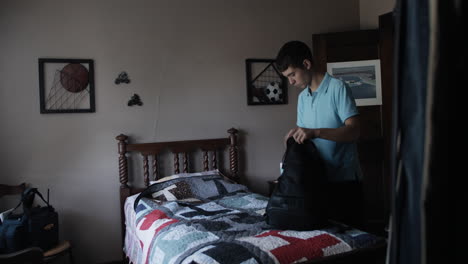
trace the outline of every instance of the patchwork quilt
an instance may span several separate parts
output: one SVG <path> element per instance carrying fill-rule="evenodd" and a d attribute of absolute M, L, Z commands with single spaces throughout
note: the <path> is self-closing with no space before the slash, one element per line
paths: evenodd
<path fill-rule="evenodd" d="M 140 196 L 133 204 L 134 211 L 131 217 L 127 216 L 126 252 L 133 263 L 155 263 L 159 264 L 172 263 L 182 264 L 233 263 L 237 264 L 272 263 L 299 263 L 370 246 L 378 242 L 379 238 L 367 233 L 341 225 L 335 225 L 324 229 L 307 231 L 275 230 L 264 221 L 264 213 L 269 198 L 249 191 L 245 186 L 233 183 L 219 173 L 194 176 L 190 175 L 170 178 L 153 184 L 149 188 L 151 189 L 149 197 Z M 126 215 L 131 203 L 126 203 Z"/>

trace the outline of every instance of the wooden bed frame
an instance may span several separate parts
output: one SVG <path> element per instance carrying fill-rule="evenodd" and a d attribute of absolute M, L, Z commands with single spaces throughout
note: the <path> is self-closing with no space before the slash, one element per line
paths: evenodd
<path fill-rule="evenodd" d="M 151 169 L 152 171 L 152 180 L 157 180 L 162 178 L 159 172 L 159 166 L 158 155 L 168 150 L 174 155 L 174 174 L 180 173 L 180 161 L 179 154 L 182 154 L 182 172 L 188 173 L 188 155 L 199 150 L 203 151 L 203 167 L 204 171 L 216 169 L 220 167 L 217 158 L 217 151 L 224 150 L 229 146 L 229 172 L 221 170 L 223 174 L 236 182 L 239 182 L 238 169 L 238 155 L 237 136 L 238 130 L 231 127 L 228 131 L 229 137 L 225 138 L 198 140 L 175 141 L 169 142 L 148 143 L 130 144 L 127 142 L 128 136 L 122 134 L 116 137 L 118 141 L 119 164 L 120 188 L 121 227 L 122 233 L 122 246 L 125 238 L 125 223 L 124 206 L 126 198 L 134 194 L 141 192 L 145 189 L 137 186 L 129 186 L 129 177 L 127 156 L 126 154 L 132 152 L 141 153 L 143 160 L 143 165 L 144 187 L 149 186 L 150 179 L 149 164 L 148 156 L 152 157 Z M 211 169 L 209 166 L 209 152 L 211 152 Z"/>
<path fill-rule="evenodd" d="M 120 189 L 121 220 L 122 240 L 122 246 L 123 248 L 125 237 L 125 223 L 124 206 L 126 198 L 144 190 L 145 188 L 129 185 L 129 173 L 128 168 L 127 153 L 141 153 L 143 160 L 143 179 L 145 187 L 149 186 L 150 179 L 149 158 L 151 155 L 151 170 L 152 180 L 156 180 L 162 178 L 159 171 L 159 162 L 158 157 L 161 153 L 169 150 L 174 156 L 173 166 L 175 175 L 180 173 L 180 153 L 182 156 L 182 172 L 189 173 L 188 158 L 189 153 L 193 153 L 199 150 L 203 151 L 202 162 L 204 171 L 207 171 L 219 168 L 223 174 L 236 182 L 239 182 L 238 167 L 238 145 L 237 136 L 238 130 L 232 128 L 227 131 L 230 135 L 226 138 L 209 139 L 148 143 L 127 143 L 128 136 L 122 134 L 116 137 L 118 141 L 119 165 Z M 367 263 L 384 263 L 386 248 L 386 243 L 380 243 L 372 247 L 357 250 L 312 261 L 307 263 Z M 217 151 L 225 150 L 229 149 L 229 171 L 222 170 L 217 159 Z M 123 259 L 125 262 L 126 257 L 124 252 Z M 209 157 L 211 152 L 211 160 Z"/>

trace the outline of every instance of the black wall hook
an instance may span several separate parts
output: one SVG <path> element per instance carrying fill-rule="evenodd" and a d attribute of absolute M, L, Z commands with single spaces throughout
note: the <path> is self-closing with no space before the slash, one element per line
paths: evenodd
<path fill-rule="evenodd" d="M 128 102 L 128 106 L 139 105 L 137 106 L 142 106 L 143 104 L 138 94 L 134 94 Z"/>
<path fill-rule="evenodd" d="M 115 81 L 116 84 L 125 83 L 127 84 L 130 83 L 130 79 L 128 78 L 128 74 L 124 71 L 122 72 L 118 75 L 118 76 Z"/>

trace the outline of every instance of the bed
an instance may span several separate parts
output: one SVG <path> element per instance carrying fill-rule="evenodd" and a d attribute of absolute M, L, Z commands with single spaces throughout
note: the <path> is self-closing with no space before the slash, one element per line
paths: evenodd
<path fill-rule="evenodd" d="M 252 264 L 258 263 L 384 263 L 386 242 L 384 238 L 359 230 L 341 223 L 332 223 L 324 229 L 307 231 L 277 230 L 265 223 L 263 214 L 269 198 L 253 192 L 239 182 L 239 149 L 236 129 L 230 128 L 226 138 L 148 143 L 130 143 L 128 137 L 122 134 L 116 137 L 118 141 L 121 217 L 123 249 L 123 254 L 125 261 L 136 264 L 145 263 L 179 263 L 183 264 L 226 263 Z M 140 186 L 132 179 L 129 167 L 133 158 L 142 159 L 143 182 Z M 167 151 L 173 154 L 173 174 L 165 177 L 161 176 L 160 169 L 161 160 Z M 202 172 L 189 172 L 190 162 L 189 155 L 201 151 Z M 223 162 L 222 155 L 227 150 L 228 162 Z"/>

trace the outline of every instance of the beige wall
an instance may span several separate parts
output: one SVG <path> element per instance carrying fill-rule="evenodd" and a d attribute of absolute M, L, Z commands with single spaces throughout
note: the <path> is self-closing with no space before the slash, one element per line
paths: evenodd
<path fill-rule="evenodd" d="M 295 112 L 298 89 L 289 89 L 290 104 L 275 106 L 246 106 L 245 58 L 273 58 L 282 44 L 287 41 L 297 39 L 310 44 L 312 33 L 354 30 L 359 29 L 359 2 L 346 0 L 293 0 L 286 2 L 281 0 L 189 1 L 66 1 L 60 0 L 34 1 L 2 0 L 0 12 L 0 111 L 2 148 L 0 150 L 1 182 L 13 184 L 27 181 L 46 193 L 46 188 L 51 188 L 51 202 L 59 210 L 61 238 L 73 240 L 78 263 L 94 263 L 120 258 L 120 221 L 118 195 L 118 171 L 116 135 L 124 133 L 140 141 L 158 141 L 225 137 L 227 128 L 234 127 L 242 129 L 245 154 L 243 176 L 252 191 L 267 192 L 267 181 L 278 177 L 279 163 L 283 153 L 282 139 L 287 130 L 295 124 Z M 39 114 L 38 57 L 94 59 L 95 65 L 96 114 Z M 141 107 L 129 107 L 125 105 L 133 93 L 138 93 L 145 104 Z M 126 70 L 131 80 L 130 84 L 114 85 L 118 72 Z"/>
<path fill-rule="evenodd" d="M 360 6 L 360 29 L 374 29 L 378 28 L 378 16 L 392 11 L 395 5 L 396 0 L 359 0 Z"/>

